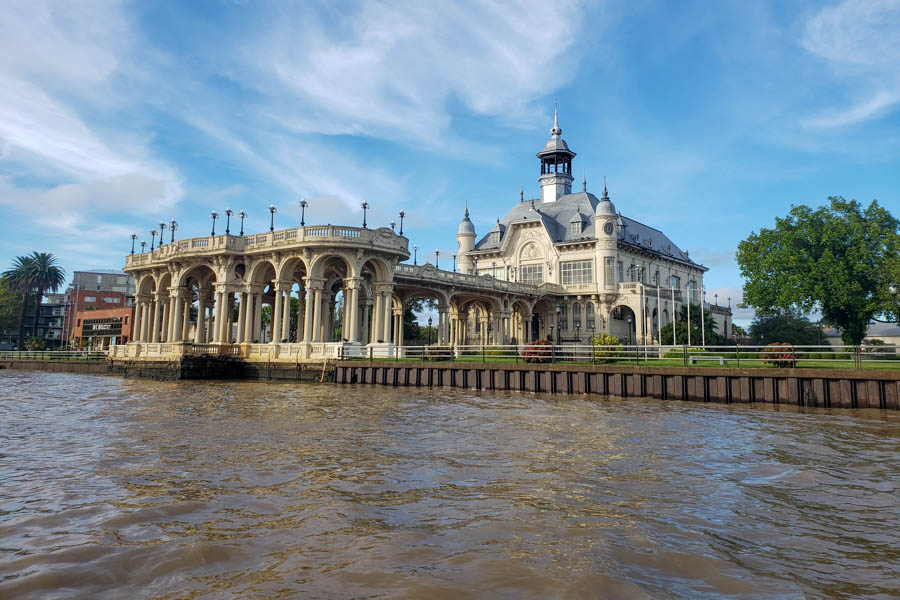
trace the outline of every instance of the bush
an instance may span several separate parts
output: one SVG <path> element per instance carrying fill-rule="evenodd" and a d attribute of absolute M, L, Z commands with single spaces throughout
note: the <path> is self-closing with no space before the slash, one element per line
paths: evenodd
<path fill-rule="evenodd" d="M 665 353 L 664 358 L 683 358 L 684 354 L 684 348 L 677 348 L 675 349 L 671 349 Z M 703 353 L 709 352 L 705 349 L 701 348 L 688 348 L 688 354 Z"/>
<path fill-rule="evenodd" d="M 27 350 L 34 351 L 39 351 L 45 349 L 45 340 L 40 337 L 29 337 L 25 342 L 25 346 Z"/>
<path fill-rule="evenodd" d="M 602 362 L 618 358 L 622 358 L 623 347 L 618 337 L 602 333 L 592 339 L 593 352 L 592 356 L 594 360 Z"/>
<path fill-rule="evenodd" d="M 792 349 L 792 345 L 788 343 L 778 342 L 769 344 L 765 347 L 764 351 L 759 354 L 766 364 L 770 364 L 780 368 L 794 367 L 795 363 L 795 355 Z"/>
<path fill-rule="evenodd" d="M 552 350 L 547 339 L 542 339 L 530 342 L 523 347 L 522 352 L 523 361 L 527 363 L 546 363 L 551 361 L 552 355 Z"/>
<path fill-rule="evenodd" d="M 452 348 L 449 346 L 441 346 L 433 345 L 424 347 L 424 358 L 428 361 L 438 361 L 451 360 L 452 356 Z"/>

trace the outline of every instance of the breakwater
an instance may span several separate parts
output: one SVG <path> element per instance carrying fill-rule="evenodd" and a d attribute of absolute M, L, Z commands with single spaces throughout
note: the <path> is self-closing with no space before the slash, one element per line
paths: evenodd
<path fill-rule="evenodd" d="M 450 387 L 470 389 L 532 392 L 546 394 L 594 394 L 613 397 L 647 397 L 664 400 L 728 403 L 765 403 L 830 408 L 867 408 L 900 410 L 900 372 L 826 369 L 762 369 L 654 367 L 599 365 L 371 362 L 345 361 L 335 365 L 335 381 L 339 384 L 373 384 L 398 387 Z"/>

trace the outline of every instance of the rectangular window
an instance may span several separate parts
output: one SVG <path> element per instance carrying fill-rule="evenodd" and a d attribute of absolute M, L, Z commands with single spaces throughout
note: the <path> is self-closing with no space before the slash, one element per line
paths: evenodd
<path fill-rule="evenodd" d="M 623 311 L 621 306 L 614 308 L 612 315 L 614 320 L 623 320 Z"/>
<path fill-rule="evenodd" d="M 122 285 L 127 285 L 127 277 L 119 276 L 121 277 L 117 277 L 117 284 Z"/>
<path fill-rule="evenodd" d="M 111 303 L 118 304 L 122 301 L 121 300 L 120 298 L 113 298 L 107 297 L 102 300 L 107 303 Z"/>
<path fill-rule="evenodd" d="M 594 307 L 592 302 L 588 302 L 586 305 L 586 311 L 587 329 L 591 330 L 595 330 L 595 314 Z"/>
<path fill-rule="evenodd" d="M 583 261 L 576 261 L 561 263 L 562 284 L 565 285 L 585 283 L 589 283 L 593 281 L 592 268 L 592 260 L 585 260 Z"/>
<path fill-rule="evenodd" d="M 679 289 L 680 289 L 680 277 L 676 276 L 672 275 L 674 276 L 671 276 L 671 281 L 670 283 L 672 288 Z"/>
<path fill-rule="evenodd" d="M 520 267 L 520 282 L 523 283 L 535 285 L 539 285 L 543 283 L 542 265 L 524 265 Z"/>
<path fill-rule="evenodd" d="M 581 234 L 581 222 L 572 222 L 570 225 L 570 233 L 572 236 L 576 236 Z"/>
<path fill-rule="evenodd" d="M 89 303 L 93 303 L 97 301 L 97 298 L 94 296 L 86 296 L 84 299 L 85 302 Z"/>
<path fill-rule="evenodd" d="M 492 244 L 499 244 L 500 242 L 500 236 L 501 238 L 500 232 L 493 232 L 490 234 L 489 243 Z"/>
<path fill-rule="evenodd" d="M 561 304 L 560 308 L 558 329 L 561 331 L 567 330 L 568 321 L 567 308 L 567 304 Z"/>
<path fill-rule="evenodd" d="M 623 280 L 623 263 L 621 262 L 617 262 L 616 267 L 616 281 L 618 282 L 622 282 Z"/>
<path fill-rule="evenodd" d="M 614 259 L 610 257 L 605 258 L 606 268 L 606 275 L 605 282 L 607 287 L 611 287 L 615 284 Z"/>

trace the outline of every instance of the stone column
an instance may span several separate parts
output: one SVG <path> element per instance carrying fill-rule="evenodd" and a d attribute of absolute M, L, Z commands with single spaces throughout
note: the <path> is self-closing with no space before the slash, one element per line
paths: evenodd
<path fill-rule="evenodd" d="M 374 295 L 374 302 L 372 316 L 372 343 L 376 343 L 383 340 L 381 337 L 383 329 L 381 325 L 381 321 L 383 314 L 382 306 L 383 300 L 383 296 L 380 292 L 376 291 Z"/>
<path fill-rule="evenodd" d="M 303 342 L 305 325 L 304 321 L 305 305 L 306 304 L 305 297 L 305 292 L 303 288 L 298 291 L 298 306 L 296 316 L 296 320 L 297 324 L 296 329 L 296 334 L 295 338 L 297 342 Z"/>
<path fill-rule="evenodd" d="M 183 310 L 182 306 L 183 298 L 180 290 L 175 290 L 174 292 L 170 292 L 170 296 L 174 296 L 174 303 L 172 313 L 172 324 L 170 341 L 180 341 L 184 338 L 182 337 L 183 329 Z"/>
<path fill-rule="evenodd" d="M 347 329 L 347 333 L 344 337 L 351 342 L 359 342 L 359 287 L 360 283 L 358 279 L 350 283 L 349 292 L 349 300 L 344 302 L 348 308 L 345 326 Z"/>
<path fill-rule="evenodd" d="M 190 331 L 190 311 L 192 303 L 192 294 L 190 290 L 187 290 L 186 296 L 183 300 L 183 306 L 182 329 L 179 339 L 183 341 L 189 341 Z"/>
<path fill-rule="evenodd" d="M 391 339 L 392 296 L 391 291 L 386 291 L 384 295 L 383 308 L 383 325 L 384 329 L 382 338 L 385 342 L 390 343 Z"/>
<path fill-rule="evenodd" d="M 303 342 L 311 342 L 313 339 L 313 332 L 316 330 L 313 322 L 314 317 L 315 299 L 315 291 L 310 287 L 310 283 L 307 279 L 306 288 L 306 293 L 305 310 L 303 332 Z"/>
<path fill-rule="evenodd" d="M 131 341 L 135 342 L 142 341 L 141 336 L 142 316 L 141 318 L 142 302 L 138 299 L 135 306 L 134 316 L 132 322 L 132 330 Z"/>
<path fill-rule="evenodd" d="M 142 341 L 146 342 L 150 342 L 152 329 L 152 310 L 153 306 L 152 297 L 143 303 L 142 329 Z"/>
<path fill-rule="evenodd" d="M 403 338 L 402 315 L 402 309 L 396 309 L 394 312 L 394 344 L 398 347 L 403 345 Z"/>
<path fill-rule="evenodd" d="M 285 298 L 284 303 L 285 303 L 282 309 L 282 322 L 281 339 L 290 341 L 290 323 L 291 301 L 291 290 L 289 286 L 284 293 Z"/>
<path fill-rule="evenodd" d="M 320 336 L 322 320 L 322 290 L 317 288 L 313 292 L 313 316 L 312 339 L 309 341 L 320 341 Z"/>
<path fill-rule="evenodd" d="M 278 281 L 274 281 L 272 287 L 275 292 L 275 310 L 272 311 L 272 342 L 277 343 L 282 341 L 280 337 L 281 333 L 281 311 L 283 310 L 284 300 L 284 295 L 281 291 L 281 285 Z"/>
<path fill-rule="evenodd" d="M 152 328 L 151 343 L 157 343 L 160 341 L 160 334 L 162 314 L 162 305 L 160 301 L 160 297 L 157 295 L 154 301 L 154 311 L 152 324 L 153 330 Z"/>
<path fill-rule="evenodd" d="M 253 337 L 254 321 L 253 316 L 256 303 L 256 295 L 250 291 L 243 294 L 242 302 L 246 304 L 243 317 L 243 324 L 241 328 L 242 334 L 242 343 L 249 343 L 253 342 Z"/>
<path fill-rule="evenodd" d="M 236 343 L 241 344 L 245 342 L 245 327 L 247 308 L 247 292 L 239 292 L 239 307 L 237 327 Z"/>
<path fill-rule="evenodd" d="M 367 300 L 363 307 L 362 322 L 361 324 L 362 328 L 362 332 L 361 341 L 367 344 L 372 342 L 371 335 L 370 321 L 371 307 L 371 303 Z"/>
<path fill-rule="evenodd" d="M 201 344 L 206 342 L 205 334 L 206 320 L 206 302 L 201 292 L 198 296 L 198 304 L 197 319 L 194 340 L 195 344 Z"/>
<path fill-rule="evenodd" d="M 256 294 L 253 321 L 253 332 L 252 341 L 262 343 L 262 316 L 263 296 L 261 292 Z"/>

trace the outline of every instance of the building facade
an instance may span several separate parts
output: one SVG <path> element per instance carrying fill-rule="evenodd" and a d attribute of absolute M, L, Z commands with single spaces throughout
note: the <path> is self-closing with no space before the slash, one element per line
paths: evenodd
<path fill-rule="evenodd" d="M 118 308 L 91 310 L 82 310 L 75 313 L 75 326 L 73 330 L 74 346 L 80 348 L 87 348 L 95 350 L 104 350 L 114 345 L 127 343 L 132 340 L 132 331 L 134 315 L 134 306 Z"/>
<path fill-rule="evenodd" d="M 611 201 L 605 181 L 600 198 L 588 191 L 586 180 L 581 182 L 581 190 L 573 192 L 572 162 L 576 155 L 562 137 L 556 114 L 549 140 L 537 155 L 540 167 L 540 197 L 526 201 L 521 191 L 518 203 L 484 235 L 478 238 L 467 209 L 457 232 L 459 266 L 463 272 L 534 285 L 550 283 L 560 287 L 562 292 L 545 298 L 536 307 L 531 329 L 535 335 L 560 342 L 584 342 L 601 331 L 633 343 L 668 343 L 659 339 L 660 329 L 680 316 L 680 311 L 689 302 L 696 305 L 702 302 L 703 277 L 708 268 L 697 263 L 661 231 L 620 213 Z M 730 332 L 730 311 L 716 310 L 722 320 L 718 332 Z"/>

